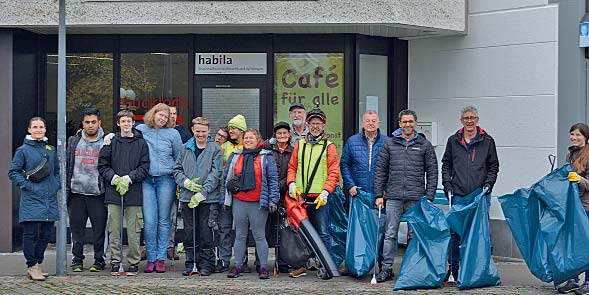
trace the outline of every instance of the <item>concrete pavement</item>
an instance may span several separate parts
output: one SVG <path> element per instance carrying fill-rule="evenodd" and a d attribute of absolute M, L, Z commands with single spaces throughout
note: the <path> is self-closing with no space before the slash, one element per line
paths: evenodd
<path fill-rule="evenodd" d="M 393 282 L 388 282 L 379 287 L 369 286 L 371 274 L 359 279 L 348 277 L 341 277 L 325 281 L 316 277 L 314 272 L 309 272 L 307 276 L 295 279 L 289 278 L 287 274 L 281 274 L 268 280 L 259 280 L 256 274 L 246 274 L 236 279 L 227 279 L 225 273 L 212 275 L 208 277 L 182 277 L 183 260 L 176 261 L 177 272 L 168 272 L 161 274 L 146 274 L 141 272 L 135 277 L 111 277 L 109 269 L 99 273 L 91 273 L 87 271 L 62 277 L 50 276 L 46 282 L 33 282 L 26 277 L 25 261 L 22 253 L 12 253 L 0 254 L 0 294 L 175 294 L 285 294 L 333 294 L 338 295 L 392 293 Z M 404 291 L 394 292 L 401 294 L 555 294 L 556 292 L 551 284 L 544 283 L 532 276 L 524 262 L 519 260 L 505 261 L 498 258 L 497 264 L 503 285 L 497 287 L 460 291 L 453 287 L 449 287 L 430 290 Z M 44 270 L 55 275 L 55 250 L 49 249 L 46 254 L 46 260 L 43 265 Z M 396 258 L 395 271 L 398 272 L 402 256 Z M 253 248 L 250 248 L 250 261 L 254 261 Z M 92 259 L 86 259 L 87 267 L 92 263 Z M 141 262 L 140 270 L 142 270 L 145 262 Z M 272 254 L 269 261 L 273 261 Z"/>

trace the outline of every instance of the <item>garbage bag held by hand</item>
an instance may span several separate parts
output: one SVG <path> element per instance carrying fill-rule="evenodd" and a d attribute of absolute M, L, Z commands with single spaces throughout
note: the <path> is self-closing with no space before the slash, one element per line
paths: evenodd
<path fill-rule="evenodd" d="M 329 232 L 332 238 L 332 245 L 329 250 L 336 266 L 339 267 L 345 258 L 347 229 L 348 225 L 348 218 L 347 213 L 344 207 L 344 203 L 346 202 L 346 197 L 338 184 L 333 192 L 333 193 L 329 195 L 328 210 L 329 208 Z"/>
<path fill-rule="evenodd" d="M 373 195 L 358 189 L 358 195 L 350 200 L 350 209 L 348 229 L 346 244 L 345 265 L 349 274 L 356 277 L 360 277 L 366 274 L 373 268 L 375 259 L 377 232 L 378 221 L 373 209 L 375 199 Z"/>
<path fill-rule="evenodd" d="M 400 272 L 393 290 L 421 289 L 426 288 L 435 288 L 441 286 L 445 278 L 446 272 L 446 264 L 448 253 L 448 246 L 450 242 L 450 231 L 443 211 L 434 205 L 427 201 L 427 197 L 423 197 L 420 201 L 408 210 L 401 219 L 401 221 L 406 221 L 413 231 L 413 236 L 404 254 Z"/>
<path fill-rule="evenodd" d="M 448 214 L 447 221 L 451 229 L 455 231 L 461 238 L 460 249 L 461 256 L 457 287 L 461 289 L 468 289 L 489 286 L 495 286 L 500 284 L 500 280 L 496 266 L 491 255 L 491 247 L 489 223 L 489 204 L 487 198 L 491 197 L 479 188 L 474 191 L 462 199 L 462 202 L 453 205 Z"/>
<path fill-rule="evenodd" d="M 518 190 L 513 194 L 500 197 L 501 205 L 515 240 L 530 269 L 534 275 L 544 281 L 549 282 L 551 277 L 556 287 L 567 280 L 575 277 L 580 273 L 589 269 L 589 221 L 580 201 L 578 188 L 578 184 L 569 182 L 567 177 L 571 169 L 569 163 L 565 165 L 546 176 L 527 190 Z M 521 216 L 514 217 L 514 213 Z M 528 244 L 533 241 L 533 245 Z"/>

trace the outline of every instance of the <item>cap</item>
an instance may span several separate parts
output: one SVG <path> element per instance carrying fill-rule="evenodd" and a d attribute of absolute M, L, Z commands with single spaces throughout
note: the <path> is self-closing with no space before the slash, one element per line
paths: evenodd
<path fill-rule="evenodd" d="M 300 108 L 304 110 L 305 110 L 305 106 L 302 103 L 294 102 L 292 103 L 291 104 L 289 108 L 289 112 L 292 111 L 293 108 Z"/>
<path fill-rule="evenodd" d="M 279 122 L 274 125 L 273 131 L 275 134 L 277 130 L 283 128 L 288 130 L 289 132 L 291 129 L 291 128 L 289 124 L 286 122 L 282 121 L 280 122 Z"/>

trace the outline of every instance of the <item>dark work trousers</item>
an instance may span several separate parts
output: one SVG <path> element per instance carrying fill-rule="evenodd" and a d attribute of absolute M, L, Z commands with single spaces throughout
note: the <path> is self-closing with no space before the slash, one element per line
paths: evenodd
<path fill-rule="evenodd" d="M 200 269 L 204 269 L 212 271 L 215 265 L 215 258 L 213 240 L 213 234 L 212 230 L 208 225 L 209 214 L 211 205 L 202 203 L 193 209 L 188 208 L 188 203 L 184 202 L 181 202 L 181 207 L 184 225 L 184 230 L 185 234 L 184 245 L 186 256 L 185 265 L 186 269 L 192 269 L 194 261 Z M 193 243 L 193 234 L 196 240 Z"/>
<path fill-rule="evenodd" d="M 23 227 L 23 253 L 25 257 L 27 266 L 30 267 L 36 264 L 42 264 L 44 257 L 44 253 L 46 249 L 53 230 L 53 226 L 54 222 L 29 221 L 20 223 Z"/>
<path fill-rule="evenodd" d="M 73 262 L 83 262 L 84 258 L 83 251 L 84 240 L 87 220 L 89 217 L 92 226 L 94 253 L 94 259 L 100 261 L 104 261 L 104 247 L 105 231 L 107 216 L 107 211 L 104 202 L 104 195 L 95 196 L 70 193 L 69 208 L 68 207 L 70 222 L 70 226 L 72 234 L 72 246 Z"/>

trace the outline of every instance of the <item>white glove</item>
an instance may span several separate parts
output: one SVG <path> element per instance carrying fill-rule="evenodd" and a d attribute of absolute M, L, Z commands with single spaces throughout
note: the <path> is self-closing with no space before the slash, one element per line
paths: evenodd
<path fill-rule="evenodd" d="M 111 181 L 111 185 L 113 186 L 117 184 L 118 177 L 119 179 L 120 177 L 120 176 L 116 174 L 112 177 Z"/>
<path fill-rule="evenodd" d="M 296 184 L 295 182 L 291 182 L 289 185 L 289 191 L 288 193 L 291 198 L 296 198 L 295 194 L 297 190 Z"/>
<path fill-rule="evenodd" d="M 110 133 L 105 136 L 104 135 L 103 145 L 110 145 L 112 139 L 115 135 L 114 133 Z"/>
<path fill-rule="evenodd" d="M 127 175 L 126 175 L 122 177 L 122 183 L 127 186 L 130 186 L 128 185 L 132 184 L 132 182 L 129 176 Z"/>
<path fill-rule="evenodd" d="M 198 192 L 192 196 L 190 201 L 187 206 L 192 209 L 198 206 L 202 201 L 206 200 L 206 198 L 202 193 Z"/>
<path fill-rule="evenodd" d="M 322 190 L 322 192 L 317 197 L 314 202 L 315 205 L 316 203 L 316 209 L 318 209 L 321 207 L 326 205 L 329 194 L 330 193 L 326 190 Z"/>

